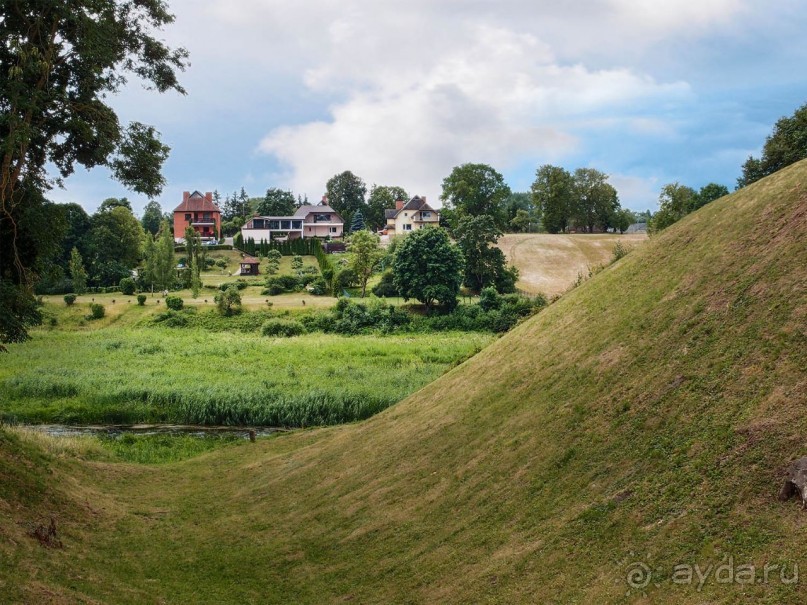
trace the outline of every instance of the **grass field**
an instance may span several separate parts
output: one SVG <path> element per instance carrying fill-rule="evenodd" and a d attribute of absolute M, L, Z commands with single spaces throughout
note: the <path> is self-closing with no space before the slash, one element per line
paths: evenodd
<path fill-rule="evenodd" d="M 642 244 L 648 237 L 644 234 L 508 234 L 499 239 L 498 247 L 503 250 L 509 262 L 519 268 L 520 278 L 517 285 L 519 289 L 533 294 L 542 293 L 549 297 L 560 295 L 569 289 L 575 281 L 579 272 L 586 276 L 590 267 L 606 264 L 610 261 L 615 244 L 619 240 L 624 246 L 633 248 Z"/>
<path fill-rule="evenodd" d="M 412 396 L 361 423 L 301 431 L 224 447 L 180 462 L 152 465 L 92 461 L 61 455 L 14 433 L 0 430 L 0 516 L 0 588 L 6 601 L 24 603 L 474 603 L 803 604 L 804 586 L 780 580 L 806 561 L 805 514 L 799 501 L 776 501 L 788 462 L 806 454 L 807 415 L 807 160 L 692 213 Z M 734 566 L 778 565 L 770 581 L 715 581 L 715 568 L 731 561 Z M 674 583 L 673 570 L 680 564 L 712 566 L 706 582 Z M 628 584 L 628 573 L 647 568 L 647 583 Z M 46 538 L 52 518 L 62 547 Z"/>
<path fill-rule="evenodd" d="M 298 427 L 356 421 L 377 413 L 435 379 L 447 369 L 474 354 L 494 338 L 490 335 L 473 333 L 351 338 L 314 334 L 282 340 L 247 334 L 152 328 L 111 327 L 89 331 L 36 331 L 31 342 L 11 348 L 0 370 L 0 417 L 23 422 L 106 423 L 173 422 L 196 424 L 253 425 Z"/>

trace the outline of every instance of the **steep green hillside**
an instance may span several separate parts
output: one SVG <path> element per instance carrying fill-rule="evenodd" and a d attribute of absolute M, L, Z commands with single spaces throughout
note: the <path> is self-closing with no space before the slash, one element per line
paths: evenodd
<path fill-rule="evenodd" d="M 45 549 L 27 544 L 0 572 L 7 589 L 41 595 L 48 591 L 57 601 L 322 603 L 463 602 L 803 603 L 802 587 L 783 583 L 778 568 L 763 582 L 763 565 L 785 565 L 785 581 L 798 563 L 807 583 L 806 513 L 797 502 L 776 500 L 786 463 L 807 453 L 807 161 L 798 164 L 690 215 L 428 387 L 364 423 L 305 432 L 229 448 L 165 467 L 51 460 L 67 504 L 42 504 L 31 515 L 66 510 L 64 549 Z M 699 590 L 697 575 L 690 584 L 673 584 L 673 568 L 688 563 L 710 574 Z M 26 509 L 15 504 L 25 495 L 0 491 L 13 521 L 26 521 Z M 647 586 L 630 587 L 627 572 L 646 569 L 653 573 Z M 729 561 L 738 577 L 725 584 L 728 568 L 715 580 L 715 566 Z M 33 458 L 8 454 L 2 460 L 23 466 Z M 744 564 L 758 565 L 751 585 Z"/>

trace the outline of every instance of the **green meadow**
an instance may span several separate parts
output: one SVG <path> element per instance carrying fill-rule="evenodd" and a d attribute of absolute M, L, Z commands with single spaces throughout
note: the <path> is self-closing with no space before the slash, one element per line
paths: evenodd
<path fill-rule="evenodd" d="M 446 333 L 422 335 L 346 337 L 314 334 L 291 338 L 269 338 L 251 334 L 121 326 L 115 325 L 93 331 L 61 330 L 36 330 L 30 343 L 12 347 L 0 370 L 0 418 L 8 422 L 111 423 L 164 422 L 198 424 L 249 425 L 296 427 L 342 423 L 367 418 L 406 397 L 483 348 L 494 336 L 476 333 Z"/>

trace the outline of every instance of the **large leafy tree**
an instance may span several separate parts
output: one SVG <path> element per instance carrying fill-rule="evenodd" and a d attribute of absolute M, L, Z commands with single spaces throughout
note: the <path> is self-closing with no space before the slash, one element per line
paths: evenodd
<path fill-rule="evenodd" d="M 585 228 L 589 233 L 594 231 L 595 226 L 600 226 L 604 231 L 612 226 L 614 213 L 620 208 L 616 189 L 607 182 L 608 176 L 601 171 L 591 168 L 578 168 L 573 174 L 573 204 L 572 217 L 577 226 Z"/>
<path fill-rule="evenodd" d="M 372 185 L 367 203 L 365 218 L 365 223 L 372 229 L 378 229 L 383 227 L 386 223 L 385 210 L 395 208 L 396 201 L 401 200 L 408 200 L 409 196 L 404 188 L 397 186 L 384 186 Z"/>
<path fill-rule="evenodd" d="M 264 197 L 257 205 L 257 213 L 264 216 L 289 216 L 294 214 L 295 210 L 295 197 L 291 191 L 286 191 L 276 188 L 268 188 Z"/>
<path fill-rule="evenodd" d="M 709 183 L 701 188 L 694 200 L 690 210 L 693 211 L 698 209 L 720 198 L 729 194 L 729 190 L 726 186 L 715 183 Z"/>
<path fill-rule="evenodd" d="M 459 289 L 463 279 L 464 261 L 462 253 L 457 245 L 452 243 L 446 231 L 438 227 L 419 229 L 406 236 L 397 247 L 392 266 L 394 286 L 406 300 L 413 298 L 424 304 L 428 311 L 437 303 L 448 309 L 453 309 L 456 305 Z"/>
<path fill-rule="evenodd" d="M 156 201 L 152 200 L 146 204 L 141 221 L 143 229 L 148 233 L 152 235 L 156 235 L 160 228 L 163 218 L 163 213 L 160 204 Z"/>
<path fill-rule="evenodd" d="M 326 192 L 330 206 L 339 213 L 347 224 L 351 224 L 354 213 L 358 210 L 366 208 L 365 197 L 367 190 L 366 185 L 362 179 L 349 171 L 344 171 L 328 180 L 326 186 Z"/>
<path fill-rule="evenodd" d="M 151 285 L 152 289 L 166 290 L 171 288 L 175 281 L 175 253 L 173 231 L 170 221 L 166 220 L 162 222 L 158 236 L 154 237 L 147 233 L 144 248 L 144 278 L 147 284 Z"/>
<path fill-rule="evenodd" d="M 452 171 L 443 181 L 441 199 L 449 209 L 453 209 L 455 220 L 459 220 L 462 216 L 476 216 L 487 215 L 492 217 L 497 226 L 502 228 L 506 227 L 507 217 L 505 204 L 511 194 L 511 190 L 504 180 L 503 176 L 489 165 L 467 163 L 456 167 Z"/>
<path fill-rule="evenodd" d="M 154 32 L 174 20 L 163 0 L 77 0 L 70 2 L 44 2 L 37 0 L 20 0 L 0 3 L 0 230 L 8 239 L 8 252 L 0 256 L 0 292 L 15 294 L 0 297 L 0 316 L 10 316 L 15 327 L 10 331 L 0 327 L 0 342 L 25 340 L 28 327 L 38 319 L 27 312 L 36 271 L 31 256 L 22 252 L 22 244 L 29 235 L 22 232 L 27 207 L 38 205 L 37 198 L 55 182 L 48 177 L 48 167 L 55 167 L 60 178 L 72 174 L 76 164 L 89 168 L 106 165 L 118 181 L 137 192 L 156 197 L 165 182 L 160 171 L 168 152 L 153 127 L 136 122 L 123 126 L 109 103 L 109 95 L 118 91 L 131 74 L 159 92 L 174 90 L 184 93 L 176 74 L 186 66 L 187 52 L 183 49 L 170 49 Z M 38 245 L 47 246 L 49 242 L 37 241 Z"/>
<path fill-rule="evenodd" d="M 738 189 L 754 182 L 800 160 L 807 158 L 807 103 L 796 110 L 792 116 L 780 118 L 775 124 L 773 132 L 766 140 L 760 158 L 749 157 L 742 167 L 742 175 L 737 182 Z"/>
<path fill-rule="evenodd" d="M 511 292 L 515 291 L 515 283 L 518 277 L 518 273 L 516 267 L 508 268 L 504 253 L 495 245 L 502 233 L 495 223 L 492 217 L 485 215 L 475 217 L 467 216 L 460 218 L 454 232 L 454 237 L 465 258 L 464 282 L 467 287 L 476 292 L 480 292 L 484 287 L 493 286 L 501 293 Z"/>
<path fill-rule="evenodd" d="M 547 164 L 539 167 L 536 171 L 536 177 L 531 187 L 532 198 L 535 205 L 543 219 L 544 228 L 550 233 L 564 232 L 569 225 L 573 204 L 573 182 L 572 175 L 564 168 Z"/>
<path fill-rule="evenodd" d="M 117 284 L 120 278 L 128 276 L 129 270 L 137 266 L 140 258 L 144 236 L 141 224 L 126 206 L 114 206 L 106 210 L 100 210 L 91 217 L 91 228 L 87 237 L 87 246 L 90 258 L 92 280 L 101 285 Z"/>

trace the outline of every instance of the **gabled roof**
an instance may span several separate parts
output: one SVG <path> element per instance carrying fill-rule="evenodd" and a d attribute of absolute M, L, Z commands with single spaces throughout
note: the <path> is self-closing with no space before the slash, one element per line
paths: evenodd
<path fill-rule="evenodd" d="M 401 211 L 411 211 L 415 212 L 420 211 L 427 211 L 436 212 L 432 207 L 428 205 L 425 199 L 418 196 L 415 196 L 403 206 L 400 210 L 392 209 L 385 210 L 385 218 L 395 218 Z"/>
<path fill-rule="evenodd" d="M 251 264 L 249 265 L 259 264 L 259 260 L 253 257 L 249 256 L 245 256 L 240 262 L 242 264 Z"/>
<path fill-rule="evenodd" d="M 184 192 L 183 197 L 183 201 L 174 210 L 174 212 L 200 211 L 213 212 L 220 212 L 220 208 L 212 201 L 212 193 L 203 194 L 198 191 L 192 193 Z"/>

